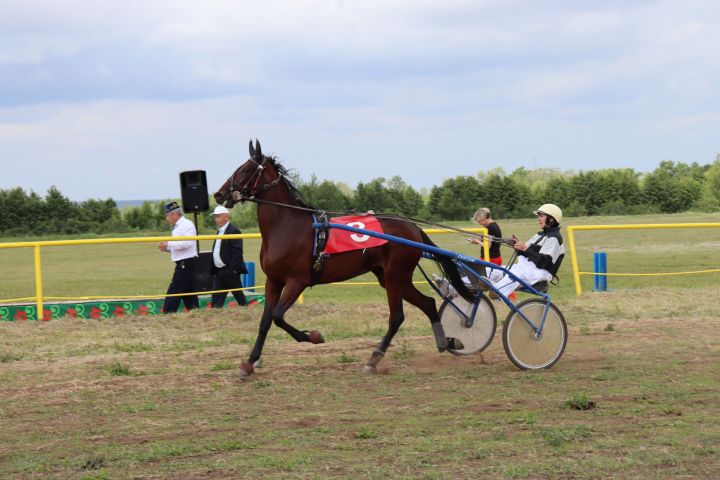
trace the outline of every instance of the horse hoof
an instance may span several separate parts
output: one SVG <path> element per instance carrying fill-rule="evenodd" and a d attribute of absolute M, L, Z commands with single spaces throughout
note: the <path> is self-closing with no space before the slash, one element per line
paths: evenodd
<path fill-rule="evenodd" d="M 366 374 L 376 374 L 377 372 L 377 368 L 373 365 L 365 365 L 363 369 L 363 373 Z"/>
<path fill-rule="evenodd" d="M 245 377 L 249 376 L 254 372 L 254 368 L 252 364 L 248 362 L 243 362 L 239 367 L 239 373 L 240 377 Z"/>
<path fill-rule="evenodd" d="M 447 350 L 460 350 L 464 349 L 464 345 L 459 339 L 455 338 L 447 338 L 447 342 L 443 345 L 438 345 L 438 352 L 443 352 Z"/>
<path fill-rule="evenodd" d="M 319 331 L 314 330 L 310 332 L 309 331 L 308 337 L 309 341 L 314 344 L 318 344 L 325 343 L 325 341 L 323 337 Z"/>

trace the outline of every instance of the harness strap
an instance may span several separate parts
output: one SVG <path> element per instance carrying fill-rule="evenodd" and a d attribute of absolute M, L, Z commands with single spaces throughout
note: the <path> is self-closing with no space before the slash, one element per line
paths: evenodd
<path fill-rule="evenodd" d="M 314 259 L 313 266 L 311 272 L 311 279 L 310 286 L 316 285 L 324 265 L 324 260 L 330 256 L 322 253 L 324 251 L 329 235 L 329 222 L 326 213 L 323 211 L 317 211 L 312 213 L 313 221 L 314 224 L 321 224 L 322 226 L 318 228 L 314 228 L 314 232 L 312 258 Z"/>

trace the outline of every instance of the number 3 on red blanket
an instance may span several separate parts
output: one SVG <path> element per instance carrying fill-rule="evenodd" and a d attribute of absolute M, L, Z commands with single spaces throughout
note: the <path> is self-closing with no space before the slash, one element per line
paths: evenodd
<path fill-rule="evenodd" d="M 387 240 L 374 237 L 365 234 L 348 231 L 336 228 L 331 228 L 324 253 L 329 254 L 340 253 L 360 249 L 370 248 L 386 244 Z M 383 233 L 382 227 L 377 218 L 371 215 L 363 216 L 348 216 L 331 218 L 330 223 L 341 224 L 360 229 Z"/>

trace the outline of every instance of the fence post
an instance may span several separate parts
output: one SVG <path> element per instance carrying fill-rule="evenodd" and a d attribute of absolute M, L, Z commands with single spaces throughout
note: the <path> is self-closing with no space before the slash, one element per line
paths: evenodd
<path fill-rule="evenodd" d="M 568 238 L 572 268 L 573 272 L 573 276 L 575 287 L 576 296 L 580 296 L 582 292 L 582 287 L 580 281 L 580 276 L 576 252 L 574 234 L 575 227 L 570 225 L 567 229 L 568 233 Z"/>
<path fill-rule="evenodd" d="M 594 273 L 597 275 L 594 275 L 594 291 L 598 291 L 600 292 L 607 291 L 607 275 L 603 275 L 607 273 L 607 257 L 605 252 L 594 252 Z"/>
<path fill-rule="evenodd" d="M 245 262 L 245 266 L 248 273 L 242 274 L 241 278 L 243 287 L 247 288 L 248 287 L 255 287 L 256 283 L 255 282 L 255 262 Z M 256 290 L 253 288 L 253 293 Z"/>
<path fill-rule="evenodd" d="M 43 292 L 42 281 L 41 254 L 40 245 L 36 244 L 34 248 L 35 283 L 36 289 L 36 305 L 37 311 L 36 316 L 36 320 L 44 320 Z"/>

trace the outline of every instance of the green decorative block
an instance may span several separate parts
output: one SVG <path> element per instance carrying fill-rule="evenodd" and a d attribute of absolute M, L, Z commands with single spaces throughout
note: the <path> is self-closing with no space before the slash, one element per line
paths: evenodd
<path fill-rule="evenodd" d="M 129 299 L 125 300 L 92 301 L 53 303 L 44 303 L 44 310 L 41 320 L 46 321 L 67 317 L 71 318 L 96 319 L 119 317 L 126 315 L 148 316 L 162 313 L 162 306 L 165 299 L 158 299 L 142 300 Z M 13 321 L 38 320 L 36 304 L 16 304 L 0 306 L 0 321 Z M 248 302 L 264 304 L 264 295 L 258 294 L 246 293 Z M 209 296 L 200 296 L 199 301 L 200 308 L 211 309 L 211 300 Z M 232 296 L 228 296 L 224 306 L 231 307 L 238 305 Z"/>

